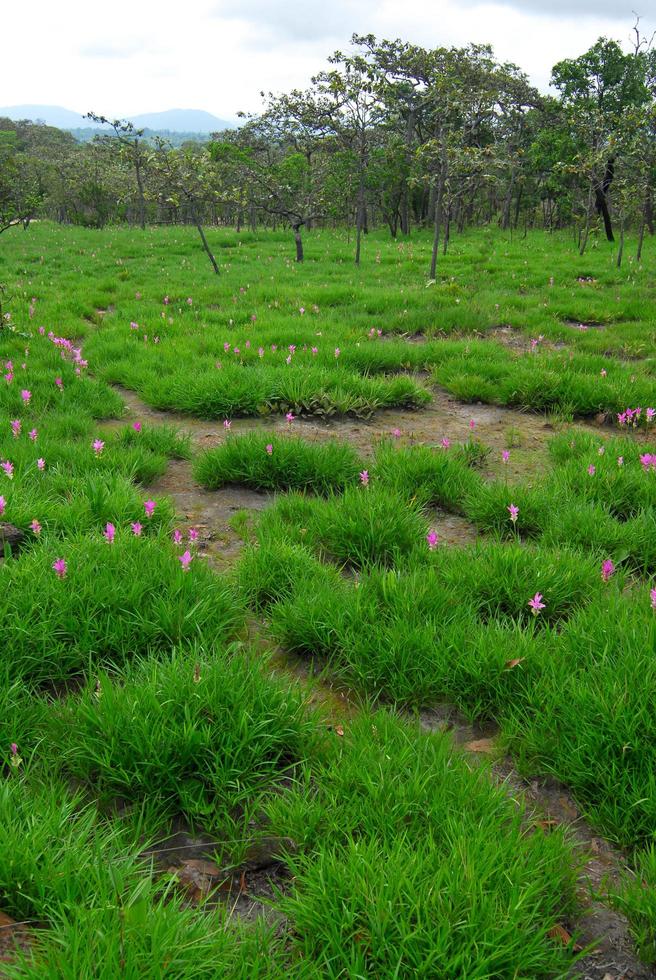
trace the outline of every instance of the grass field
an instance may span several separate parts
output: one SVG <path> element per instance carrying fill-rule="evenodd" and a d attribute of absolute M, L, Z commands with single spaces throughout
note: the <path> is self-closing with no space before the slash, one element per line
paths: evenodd
<path fill-rule="evenodd" d="M 368 235 L 362 268 L 356 271 L 345 235 L 325 231 L 308 234 L 304 265 L 293 263 L 288 234 L 210 231 L 222 272 L 214 277 L 189 228 L 88 231 L 39 223 L 0 239 L 0 282 L 5 283 L 0 349 L 0 668 L 0 975 L 27 977 L 552 978 L 570 976 L 650 976 L 656 952 L 656 244 L 646 241 L 643 263 L 616 269 L 612 247 L 596 242 L 581 258 L 570 236 L 531 233 L 524 239 L 481 229 L 451 243 L 436 283 L 426 283 L 430 238 L 394 242 L 380 232 Z M 552 819 L 540 787 L 556 786 L 613 859 L 606 880 L 595 878 L 569 819 Z M 630 932 L 635 946 L 609 947 L 605 915 Z"/>

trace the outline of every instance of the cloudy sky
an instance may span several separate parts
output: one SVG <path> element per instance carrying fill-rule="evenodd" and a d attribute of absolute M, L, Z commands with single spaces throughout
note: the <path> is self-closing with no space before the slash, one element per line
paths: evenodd
<path fill-rule="evenodd" d="M 260 90 L 282 91 L 304 85 L 335 48 L 346 49 L 352 32 L 371 33 L 387 38 L 400 37 L 426 46 L 489 41 L 500 58 L 518 63 L 539 87 L 546 90 L 551 66 L 561 58 L 579 55 L 601 35 L 628 42 L 637 4 L 645 30 L 656 28 L 656 16 L 647 16 L 654 0 L 403 0 L 188 0 L 176 5 L 157 0 L 112 0 L 111 6 L 80 0 L 33 0 L 16 4 L 6 0 L 2 16 L 3 35 L 14 40 L 3 47 L 0 81 L 0 104 L 57 104 L 83 113 L 90 109 L 112 117 L 173 108 L 202 108 L 224 118 L 234 118 L 238 110 L 257 111 Z"/>

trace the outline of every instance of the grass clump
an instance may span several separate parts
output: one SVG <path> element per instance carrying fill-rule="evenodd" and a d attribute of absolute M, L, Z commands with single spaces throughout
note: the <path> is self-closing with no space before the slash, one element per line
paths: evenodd
<path fill-rule="evenodd" d="M 27 554 L 0 566 L 0 588 L 5 599 L 0 606 L 0 631 L 5 641 L 0 658 L 12 675 L 34 684 L 56 683 L 105 663 L 119 664 L 131 658 L 198 641 L 212 643 L 229 638 L 243 620 L 239 605 L 231 589 L 197 559 L 188 573 L 184 573 L 175 554 L 157 537 L 135 537 L 129 530 L 118 530 L 113 545 L 100 538 L 70 538 L 64 543 L 45 538 Z M 67 576 L 62 580 L 52 567 L 55 560 L 64 557 Z"/>
<path fill-rule="evenodd" d="M 271 433 L 251 433 L 241 436 L 230 437 L 221 445 L 200 455 L 195 464 L 195 478 L 211 491 L 227 484 L 241 484 L 256 490 L 305 490 L 324 495 L 344 489 L 347 485 L 356 483 L 363 464 L 348 442 L 334 440 L 318 443 L 308 443 L 303 439 L 290 436 L 281 437 Z"/>

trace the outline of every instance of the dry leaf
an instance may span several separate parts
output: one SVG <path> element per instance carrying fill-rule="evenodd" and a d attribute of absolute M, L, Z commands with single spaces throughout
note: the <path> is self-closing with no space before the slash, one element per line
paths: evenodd
<path fill-rule="evenodd" d="M 509 670 L 517 666 L 522 662 L 523 662 L 525 658 L 517 658 L 511 659 L 505 662 L 505 670 Z"/>
<path fill-rule="evenodd" d="M 547 935 L 552 939 L 559 941 L 564 945 L 568 945 L 572 941 L 572 937 L 564 927 L 560 924 L 556 924 L 551 928 L 549 929 Z"/>
<path fill-rule="evenodd" d="M 475 740 L 465 743 L 464 746 L 465 750 L 470 752 L 477 753 L 493 754 L 495 750 L 494 740 L 490 739 L 484 738 L 482 739 Z"/>

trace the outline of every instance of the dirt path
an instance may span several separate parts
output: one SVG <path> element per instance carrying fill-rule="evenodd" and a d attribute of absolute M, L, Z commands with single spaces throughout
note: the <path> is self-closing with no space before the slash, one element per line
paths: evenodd
<path fill-rule="evenodd" d="M 451 705 L 443 704 L 419 713 L 419 727 L 428 732 L 449 732 L 456 751 L 464 752 L 474 765 L 493 756 L 491 774 L 517 804 L 526 806 L 527 827 L 544 831 L 563 826 L 583 862 L 577 881 L 581 911 L 574 920 L 563 923 L 564 935 L 577 934 L 581 947 L 594 946 L 571 974 L 582 980 L 652 980 L 656 974 L 637 959 L 626 918 L 603 902 L 599 897 L 618 882 L 625 863 L 623 854 L 593 832 L 564 786 L 544 780 L 523 780 L 508 757 L 499 758 L 494 742 L 496 732 L 470 726 Z M 470 418 L 474 418 L 476 435 L 487 445 L 497 449 L 506 448 L 510 432 L 516 430 L 526 454 L 545 453 L 545 443 L 555 428 L 543 417 L 489 405 L 464 405 L 438 391 L 433 404 L 420 412 L 384 411 L 368 422 L 347 419 L 329 423 L 305 418 L 294 423 L 295 431 L 307 439 L 346 438 L 367 456 L 376 440 L 398 427 L 406 443 L 438 444 L 444 435 L 456 442 L 467 439 Z M 181 519 L 200 529 L 200 539 L 213 565 L 219 569 L 235 561 L 245 536 L 234 529 L 232 519 L 240 510 L 252 514 L 265 508 L 274 497 L 234 486 L 210 493 L 194 482 L 189 461 L 170 461 L 166 474 L 149 488 L 150 492 L 165 494 L 172 498 Z M 207 842 L 186 836 L 181 854 L 186 856 L 176 867 L 183 884 L 198 892 L 212 887 L 220 873 L 235 914 L 249 918 L 266 915 L 272 884 L 280 886 L 284 873 L 281 862 L 274 861 L 246 888 L 248 877 L 258 869 L 245 866 L 230 875 L 210 864 Z M 308 701 L 337 733 L 358 709 L 359 698 L 345 687 L 335 687 L 324 674 L 314 675 L 312 665 L 276 650 L 271 661 L 272 672 L 301 684 L 308 691 Z M 209 423 L 192 417 L 149 408 L 134 392 L 118 388 L 129 409 L 128 418 L 159 424 L 174 424 L 191 436 L 196 451 L 219 444 L 226 438 L 222 423 Z M 445 543 L 459 545 L 476 537 L 475 529 L 461 518 L 435 513 L 435 524 Z M 287 430 L 285 420 L 274 416 L 266 419 L 233 420 L 231 434 L 263 429 Z M 270 650 L 262 624 L 251 624 L 251 640 Z M 416 724 L 416 718 L 403 716 L 408 724 Z"/>

